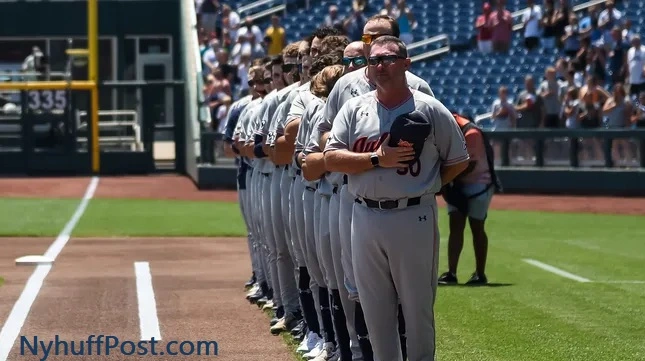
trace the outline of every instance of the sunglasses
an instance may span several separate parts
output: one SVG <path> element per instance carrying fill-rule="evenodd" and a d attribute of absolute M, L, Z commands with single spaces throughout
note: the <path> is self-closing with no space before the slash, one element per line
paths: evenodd
<path fill-rule="evenodd" d="M 365 44 L 372 44 L 370 43 L 379 37 L 387 35 L 390 35 L 388 34 L 363 34 L 361 37 L 361 41 Z"/>
<path fill-rule="evenodd" d="M 282 71 L 285 73 L 289 73 L 295 69 L 296 67 L 297 69 L 297 64 L 291 63 L 287 63 L 289 64 L 282 64 Z"/>
<path fill-rule="evenodd" d="M 357 57 L 345 57 L 342 59 L 342 63 L 344 66 L 348 66 L 353 63 L 356 66 L 360 67 L 366 65 L 367 61 L 367 59 L 363 56 L 359 56 Z"/>
<path fill-rule="evenodd" d="M 272 78 L 268 77 L 269 78 L 264 78 L 263 81 L 264 84 L 267 85 L 271 83 L 272 82 Z"/>
<path fill-rule="evenodd" d="M 369 65 L 374 66 L 381 64 L 385 66 L 390 65 L 396 62 L 397 60 L 401 59 L 405 59 L 407 58 L 402 56 L 396 55 L 386 55 L 382 56 L 379 56 L 369 57 L 368 61 Z"/>

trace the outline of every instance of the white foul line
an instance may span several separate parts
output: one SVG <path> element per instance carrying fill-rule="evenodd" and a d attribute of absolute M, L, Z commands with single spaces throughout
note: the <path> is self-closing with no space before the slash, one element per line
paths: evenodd
<path fill-rule="evenodd" d="M 152 279 L 149 264 L 148 262 L 134 262 L 135 269 L 139 316 L 140 324 L 141 340 L 145 341 L 149 341 L 154 337 L 155 340 L 161 340 L 161 336 L 154 293 L 152 283 Z"/>
<path fill-rule="evenodd" d="M 586 278 L 578 276 L 555 267 L 532 259 L 524 259 L 523 261 L 544 270 L 566 278 L 580 282 L 587 283 L 592 281 Z"/>
<path fill-rule="evenodd" d="M 14 305 L 7 319 L 0 332 L 0 361 L 6 361 L 15 342 L 46 277 L 51 269 L 52 265 L 38 265 L 27 282 L 19 298 Z M 85 211 L 96 190 L 99 181 L 99 177 L 93 177 L 80 203 L 72 217 L 58 236 L 45 253 L 45 256 L 54 261 L 68 241 L 73 230 Z"/>

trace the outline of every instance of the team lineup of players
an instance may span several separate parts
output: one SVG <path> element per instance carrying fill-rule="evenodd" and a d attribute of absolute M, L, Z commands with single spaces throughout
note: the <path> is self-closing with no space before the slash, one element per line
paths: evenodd
<path fill-rule="evenodd" d="M 281 55 L 266 62 L 258 59 L 248 71 L 251 94 L 232 104 L 227 122 L 227 138 L 232 154 L 239 159 L 238 184 L 239 203 L 247 228 L 253 275 L 249 285 L 255 285 L 246 296 L 252 302 L 277 311 L 269 329 L 275 334 L 282 332 L 300 333 L 302 341 L 298 349 L 306 358 L 316 360 L 402 360 L 429 361 L 435 359 L 434 301 L 436 292 L 439 236 L 435 195 L 469 166 L 470 156 L 462 130 L 451 113 L 434 96 L 427 82 L 409 72 L 410 62 L 405 45 L 399 39 L 398 25 L 391 17 L 378 15 L 369 19 L 365 26 L 362 41 L 350 43 L 333 28 L 319 28 L 309 38 L 287 45 Z M 403 138 L 395 134 L 394 127 L 414 131 L 414 138 Z"/>

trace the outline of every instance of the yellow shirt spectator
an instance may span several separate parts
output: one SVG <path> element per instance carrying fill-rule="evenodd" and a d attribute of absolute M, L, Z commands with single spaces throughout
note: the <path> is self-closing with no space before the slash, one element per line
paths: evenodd
<path fill-rule="evenodd" d="M 272 25 L 266 29 L 265 35 L 271 39 L 271 43 L 269 45 L 267 50 L 268 56 L 272 56 L 277 55 L 281 53 L 285 45 L 285 29 L 282 27 L 280 25 L 278 16 L 274 15 L 271 20 L 272 20 Z"/>

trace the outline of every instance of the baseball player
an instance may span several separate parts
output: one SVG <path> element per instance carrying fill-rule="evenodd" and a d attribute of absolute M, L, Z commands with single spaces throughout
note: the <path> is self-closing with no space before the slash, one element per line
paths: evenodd
<path fill-rule="evenodd" d="M 289 113 L 295 100 L 299 93 L 310 86 L 310 80 L 309 71 L 311 67 L 312 59 L 310 55 L 310 48 L 311 40 L 303 40 L 299 48 L 299 60 L 300 86 L 291 91 L 285 102 L 283 118 L 276 127 L 276 134 L 274 148 L 274 157 L 278 163 L 288 164 L 289 190 L 289 226 L 292 247 L 297 268 L 297 275 L 300 301 L 307 331 L 297 350 L 304 353 L 312 352 L 321 342 L 321 334 L 319 318 L 319 304 L 310 287 L 311 280 L 306 267 L 304 251 L 302 245 L 304 237 L 304 220 L 302 198 L 304 187 L 300 179 L 301 171 L 298 167 L 294 166 L 293 148 L 289 154 L 289 149 L 295 145 L 295 137 L 285 134 L 285 129 L 288 121 L 293 121 L 295 117 L 289 118 Z"/>
<path fill-rule="evenodd" d="M 254 150 L 254 154 L 258 160 L 259 170 L 261 175 L 258 193 L 258 199 L 261 199 L 262 221 L 261 225 L 267 251 L 267 260 L 270 276 L 271 296 L 259 303 L 260 307 L 272 300 L 282 315 L 283 309 L 280 294 L 281 294 L 276 259 L 276 247 L 273 226 L 273 214 L 271 211 L 271 185 L 273 173 L 275 166 L 267 156 L 264 139 L 266 135 L 263 132 L 266 122 L 271 119 L 277 105 L 277 93 L 285 87 L 285 83 L 281 66 L 283 62 L 281 54 L 272 58 L 271 63 L 265 71 L 265 76 L 271 77 L 271 91 L 264 99 L 258 114 L 252 126 L 254 137 L 253 144 Z"/>
<path fill-rule="evenodd" d="M 309 180 L 318 179 L 324 176 L 325 180 L 331 185 L 331 194 L 329 202 L 329 212 L 326 218 L 328 222 L 330 243 L 330 251 L 321 262 L 326 264 L 325 269 L 332 274 L 328 275 L 331 298 L 332 313 L 342 359 L 348 359 L 354 355 L 352 359 L 361 359 L 361 354 L 356 333 L 353 325 L 353 321 L 346 318 L 344 305 L 350 302 L 343 280 L 344 276 L 340 265 L 341 255 L 339 220 L 340 196 L 339 191 L 342 184 L 343 174 L 325 172 L 323 155 L 319 140 L 321 134 L 316 123 L 308 144 L 305 149 L 306 156 L 305 160 L 307 165 L 304 177 Z M 363 42 L 353 42 L 345 47 L 343 54 L 343 73 L 351 72 L 367 64 L 363 54 Z"/>
<path fill-rule="evenodd" d="M 333 324 L 329 308 L 329 298 L 325 286 L 321 292 L 317 280 L 321 281 L 319 266 L 316 261 L 314 265 L 315 269 L 311 271 L 307 256 L 305 219 L 306 187 L 302 180 L 301 172 L 294 160 L 295 147 L 296 139 L 303 114 L 308 103 L 314 98 L 309 89 L 311 83 L 305 83 L 297 89 L 287 116 L 284 127 L 284 135 L 278 138 L 276 142 L 276 157 L 281 159 L 288 158 L 292 163 L 292 168 L 296 176 L 293 187 L 294 205 L 293 211 L 297 238 L 293 243 L 295 253 L 301 253 L 304 266 L 299 264 L 299 287 L 304 315 L 310 330 L 314 331 L 311 325 L 317 323 L 312 319 L 317 318 L 318 333 L 314 335 L 308 334 L 305 343 L 312 347 L 305 347 L 310 350 L 304 355 L 314 357 L 322 354 L 325 342 L 319 337 L 325 334 L 333 336 L 333 328 L 325 328 L 325 324 Z M 323 27 L 316 30 L 313 34 L 309 49 L 309 56 L 314 60 L 320 52 L 322 40 L 327 36 L 340 34 L 337 29 L 329 27 Z M 313 63 L 308 75 L 312 76 L 330 63 L 318 62 L 319 68 L 314 69 Z M 315 306 L 311 307 L 311 298 Z M 316 340 L 313 346 L 311 340 Z M 317 273 L 310 276 L 310 272 Z M 313 215 L 313 211 L 307 214 Z"/>
<path fill-rule="evenodd" d="M 277 91 L 275 96 L 268 102 L 262 118 L 262 128 L 260 132 L 264 143 L 262 144 L 263 152 L 268 155 L 267 164 L 271 165 L 271 177 L 269 196 L 269 206 L 271 223 L 275 248 L 276 276 L 275 287 L 280 288 L 280 293 L 275 295 L 275 303 L 283 317 L 277 318 L 269 330 L 273 334 L 278 334 L 284 331 L 289 331 L 297 325 L 302 316 L 298 302 L 298 292 L 295 279 L 294 267 L 287 244 L 282 206 L 282 192 L 281 184 L 285 167 L 275 163 L 275 157 L 270 147 L 271 141 L 271 134 L 270 129 L 273 123 L 277 122 L 277 109 L 284 101 L 288 95 L 298 84 L 294 83 L 297 72 L 297 56 L 299 43 L 291 43 L 283 51 L 282 57 L 277 57 L 273 64 L 273 72 L 274 80 L 277 74 L 282 74 L 285 87 Z"/>
<path fill-rule="evenodd" d="M 350 328 L 350 332 L 356 332 L 363 359 L 369 361 L 373 359 L 372 350 L 359 300 L 352 266 L 351 239 L 351 219 L 354 197 L 348 191 L 345 176 L 340 189 L 340 209 L 338 213 L 339 218 L 342 276 L 345 282 L 339 284 L 344 284 L 349 298 L 352 302 L 347 302 L 343 305 L 346 317 L 354 327 Z M 320 144 L 323 149 L 334 119 L 341 107 L 349 100 L 376 89 L 376 85 L 367 67 L 347 74 L 340 78 L 332 90 L 326 104 L 324 120 L 318 126 L 320 131 L 323 135 L 320 140 Z M 377 15 L 369 18 L 364 27 L 363 46 L 363 55 L 368 57 L 371 42 L 378 34 L 385 35 L 389 34 L 398 37 L 398 28 L 395 20 L 388 16 Z M 434 95 L 427 82 L 407 71 L 405 71 L 409 87 L 432 96 Z M 401 313 L 400 321 L 401 344 L 405 345 L 405 324 Z M 402 347 L 403 359 L 407 357 L 406 348 Z M 343 296 L 340 300 L 347 299 Z"/>
<path fill-rule="evenodd" d="M 304 224 L 304 240 L 305 262 L 311 278 L 310 288 L 317 288 L 320 307 L 320 318 L 323 326 L 321 330 L 323 338 L 314 350 L 310 351 L 309 356 L 315 356 L 316 361 L 337 358 L 336 349 L 337 344 L 334 325 L 331 313 L 327 274 L 319 256 L 323 252 L 320 248 L 321 240 L 321 217 L 325 220 L 322 224 L 327 235 L 326 241 L 329 245 L 328 234 L 328 208 L 322 213 L 323 201 L 321 194 L 328 194 L 320 188 L 325 187 L 325 183 L 318 180 L 311 181 L 301 178 L 305 188 L 303 196 Z M 333 53 L 321 55 L 313 62 L 310 74 L 312 78 L 310 90 L 300 94 L 301 99 L 306 106 L 299 125 L 295 147 L 295 156 L 296 166 L 301 167 L 301 153 L 307 143 L 316 120 L 315 116 L 321 116 L 324 102 L 319 96 L 325 94 L 325 86 L 324 81 L 331 78 L 331 76 L 325 76 L 321 73 L 324 68 L 341 62 L 341 52 L 337 54 Z M 329 188 L 327 193 L 331 195 L 331 188 Z"/>
<path fill-rule="evenodd" d="M 488 244 L 488 239 L 485 229 L 485 222 L 489 206 L 495 191 L 501 191 L 501 185 L 498 180 L 494 168 L 494 152 L 486 136 L 475 124 L 465 117 L 458 114 L 453 114 L 464 135 L 470 159 L 467 169 L 463 172 L 452 182 L 443 187 L 441 194 L 447 203 L 450 229 L 448 247 L 448 271 L 439 276 L 438 283 L 446 285 L 457 284 L 457 268 L 464 241 L 464 232 L 467 218 L 472 233 L 476 267 L 475 271 L 466 283 L 468 285 L 482 285 L 488 282 L 485 272 Z"/>
<path fill-rule="evenodd" d="M 247 230 L 247 236 L 249 251 L 249 256 L 251 257 L 252 273 L 251 277 L 244 287 L 249 288 L 255 284 L 257 280 L 255 269 L 257 265 L 253 257 L 252 236 L 248 213 L 249 210 L 244 207 L 246 194 L 246 177 L 248 170 L 248 160 L 244 159 L 240 155 L 239 150 L 235 147 L 234 140 L 234 133 L 240 116 L 242 112 L 253 98 L 258 96 L 257 92 L 252 91 L 251 94 L 247 95 L 232 103 L 225 121 L 225 139 L 226 147 L 223 149 L 227 150 L 226 154 L 234 156 L 238 167 L 237 181 L 238 201 L 240 208 Z M 253 74 L 248 71 L 249 87 L 253 89 Z"/>
<path fill-rule="evenodd" d="M 355 198 L 351 230 L 352 264 L 359 298 L 369 333 L 375 360 L 403 360 L 397 319 L 399 299 L 406 324 L 408 357 L 416 361 L 435 361 L 434 303 L 437 278 L 439 235 L 435 194 L 467 167 L 469 157 L 463 135 L 451 113 L 436 99 L 410 87 L 406 75 L 410 62 L 405 44 L 395 36 L 381 36 L 371 42 L 368 65 L 376 90 L 350 100 L 341 109 L 336 117 L 324 152 L 327 170 L 347 174 L 349 191 Z"/>
<path fill-rule="evenodd" d="M 244 201 L 244 208 L 251 211 L 255 194 L 255 178 L 257 178 L 257 173 L 254 167 L 254 161 L 252 153 L 247 145 L 248 140 L 251 138 L 250 126 L 253 118 L 256 114 L 261 104 L 262 100 L 266 95 L 267 89 L 264 79 L 264 68 L 261 66 L 253 66 L 249 72 L 249 84 L 252 88 L 254 99 L 249 102 L 240 115 L 239 120 L 234 133 L 234 145 L 235 151 L 240 152 L 243 161 L 249 166 L 246 175 L 246 185 L 248 190 L 245 194 Z M 245 212 L 248 218 L 252 236 L 252 257 L 255 263 L 254 269 L 259 287 L 257 290 L 252 289 L 246 297 L 252 302 L 256 302 L 269 293 L 269 288 L 267 280 L 266 263 L 265 265 L 260 232 L 257 226 L 259 222 L 257 212 L 249 212 Z"/>

